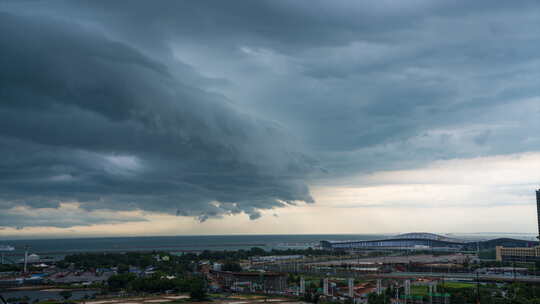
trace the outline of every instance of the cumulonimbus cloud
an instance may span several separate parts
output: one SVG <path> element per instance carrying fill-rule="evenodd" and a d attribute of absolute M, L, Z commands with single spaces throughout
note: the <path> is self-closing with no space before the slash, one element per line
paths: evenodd
<path fill-rule="evenodd" d="M 136 1 L 125 2 L 67 1 L 3 1 L 0 22 L 0 208 L 11 209 L 22 205 L 34 208 L 56 208 L 60 202 L 79 202 L 81 210 L 143 210 L 196 217 L 202 220 L 227 214 L 247 213 L 254 220 L 263 209 L 276 208 L 298 201 L 312 202 L 308 185 L 334 185 L 355 175 L 388 170 L 403 170 L 421 167 L 435 160 L 509 154 L 540 150 L 538 89 L 540 44 L 534 29 L 539 28 L 537 1 L 522 1 L 518 6 L 504 1 L 415 1 L 406 5 L 393 1 L 280 1 Z"/>
<path fill-rule="evenodd" d="M 284 206 L 295 201 L 313 202 L 303 178 L 312 170 L 313 163 L 278 124 L 241 112 L 225 98 L 185 84 L 170 73 L 166 65 L 144 55 L 128 45 L 108 39 L 96 32 L 49 18 L 31 18 L 2 13 L 0 20 L 0 81 L 2 85 L 0 100 L 1 150 L 0 165 L 2 169 L 0 207 L 5 210 L 19 206 L 35 208 L 57 208 L 63 201 L 77 201 L 82 209 L 143 210 L 207 218 L 245 212 L 254 220 L 260 215 L 259 210 Z"/>

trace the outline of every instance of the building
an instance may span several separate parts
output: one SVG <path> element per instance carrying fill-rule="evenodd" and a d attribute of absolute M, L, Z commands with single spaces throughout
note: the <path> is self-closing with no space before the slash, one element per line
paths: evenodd
<path fill-rule="evenodd" d="M 509 275 L 518 274 L 525 275 L 529 272 L 528 268 L 524 267 L 488 267 L 484 268 L 480 268 L 475 270 L 475 273 L 484 274 L 498 274 Z"/>
<path fill-rule="evenodd" d="M 210 271 L 213 280 L 219 283 L 223 288 L 238 291 L 262 291 L 269 292 L 284 291 L 287 286 L 287 275 L 283 273 L 271 272 L 241 272 L 219 271 Z"/>
<path fill-rule="evenodd" d="M 528 247 L 518 247 L 512 248 L 510 247 L 496 246 L 496 261 L 513 262 L 535 262 L 540 261 L 540 246 L 532 247 L 526 248 Z"/>
<path fill-rule="evenodd" d="M 452 251 L 461 250 L 466 245 L 466 241 L 435 234 L 418 232 L 420 233 L 410 233 L 398 235 L 386 239 L 357 241 L 321 241 L 321 246 L 323 249 L 344 250 L 377 249 L 395 249 L 418 250 L 445 250 Z"/>
<path fill-rule="evenodd" d="M 538 235 L 537 237 L 540 241 L 540 189 L 539 189 L 537 190 L 536 191 L 537 212 L 537 219 L 538 231 Z"/>
<path fill-rule="evenodd" d="M 510 247 L 496 246 L 496 261 L 513 262 L 540 262 L 540 246 L 530 247 Z M 540 189 L 536 191 L 537 220 L 538 230 L 538 237 L 540 241 Z"/>
<path fill-rule="evenodd" d="M 302 259 L 306 256 L 302 255 L 284 255 L 282 256 L 258 256 L 252 257 L 249 259 L 253 262 L 271 262 L 282 261 L 295 260 Z"/>

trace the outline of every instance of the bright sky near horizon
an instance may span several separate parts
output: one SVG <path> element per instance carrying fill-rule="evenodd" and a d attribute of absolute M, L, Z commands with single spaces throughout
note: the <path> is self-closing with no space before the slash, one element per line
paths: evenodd
<path fill-rule="evenodd" d="M 254 233 L 268 234 L 383 233 L 426 231 L 442 233 L 487 232 L 536 232 L 535 191 L 540 184 L 540 3 L 533 1 L 514 3 L 503 1 L 305 1 L 128 1 L 0 1 L 0 237 L 156 235 Z"/>

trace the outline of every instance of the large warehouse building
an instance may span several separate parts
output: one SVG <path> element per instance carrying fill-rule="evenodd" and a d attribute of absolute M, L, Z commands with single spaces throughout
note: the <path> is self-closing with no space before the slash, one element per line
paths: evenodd
<path fill-rule="evenodd" d="M 442 250 L 459 250 L 463 248 L 467 242 L 466 241 L 430 233 L 409 233 L 405 234 L 397 235 L 386 239 L 358 241 L 321 241 L 321 247 L 324 249 L 346 250 L 367 249 L 419 249 Z"/>

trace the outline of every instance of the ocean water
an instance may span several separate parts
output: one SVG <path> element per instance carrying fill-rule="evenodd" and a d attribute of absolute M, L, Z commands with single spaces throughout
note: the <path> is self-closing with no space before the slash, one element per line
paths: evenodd
<path fill-rule="evenodd" d="M 229 250 L 248 249 L 254 247 L 259 247 L 266 250 L 277 249 L 297 248 L 302 249 L 318 245 L 321 240 L 370 240 L 386 238 L 390 235 L 374 234 L 352 234 L 314 235 L 230 235 L 198 236 L 155 236 L 133 237 L 80 238 L 58 239 L 6 240 L 0 240 L 0 245 L 7 244 L 15 247 L 15 251 L 5 253 L 7 257 L 15 257 L 20 258 L 24 253 L 25 246 L 29 247 L 29 252 L 44 256 L 60 257 L 68 254 L 84 252 L 116 252 L 139 251 L 153 251 L 186 252 L 207 250 Z M 490 239 L 500 237 L 508 237 L 522 239 L 534 239 L 533 234 L 483 233 L 479 234 L 456 234 L 448 236 L 472 240 Z"/>
<path fill-rule="evenodd" d="M 138 251 L 150 251 L 155 250 L 175 252 L 183 252 L 209 250 L 229 250 L 248 249 L 254 247 L 258 247 L 268 250 L 274 249 L 303 248 L 318 245 L 321 240 L 371 240 L 386 237 L 382 235 L 361 235 L 340 235 L 230 235 L 208 236 L 163 236 L 141 237 L 123 237 L 89 238 L 51 239 L 13 240 L 0 242 L 0 244 L 8 244 L 15 247 L 15 251 L 9 252 L 6 256 L 23 256 L 25 246 L 29 247 L 29 252 L 44 256 L 62 256 L 68 254 L 82 252 L 115 252 Z"/>

